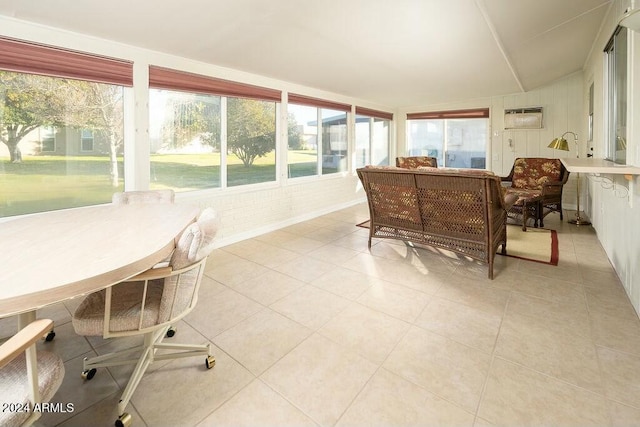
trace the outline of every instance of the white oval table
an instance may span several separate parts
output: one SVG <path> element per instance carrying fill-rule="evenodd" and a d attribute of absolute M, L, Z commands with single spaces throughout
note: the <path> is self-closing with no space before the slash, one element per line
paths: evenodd
<path fill-rule="evenodd" d="M 137 204 L 133 205 L 105 205 L 36 214 L 0 223 L 0 318 L 20 314 L 20 328 L 35 319 L 35 311 L 44 306 L 102 289 L 127 279 L 148 269 L 168 256 L 174 248 L 174 239 L 195 219 L 201 210 L 196 206 L 176 204 Z"/>

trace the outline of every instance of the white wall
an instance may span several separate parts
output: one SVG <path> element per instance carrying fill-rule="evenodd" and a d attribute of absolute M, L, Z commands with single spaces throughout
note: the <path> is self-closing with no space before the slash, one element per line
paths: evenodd
<path fill-rule="evenodd" d="M 0 35 L 134 61 L 134 88 L 126 91 L 127 107 L 133 111 L 125 125 L 125 184 L 127 189 L 148 189 L 149 175 L 148 65 L 152 64 L 276 89 L 283 91 L 283 107 L 286 106 L 287 92 L 293 92 L 383 111 L 393 111 L 387 107 L 369 102 L 273 79 L 118 43 L 21 21 L 0 16 Z M 313 217 L 366 200 L 354 171 L 329 176 L 288 179 L 285 167 L 281 167 L 277 182 L 237 188 L 180 193 L 175 197 L 179 203 L 186 202 L 215 207 L 222 215 L 222 226 L 219 236 L 219 245 L 224 245 L 273 230 L 283 226 Z M 287 150 L 286 126 L 280 126 L 279 148 L 281 153 Z M 353 152 L 355 123 L 351 118 L 350 148 Z M 286 124 L 286 112 L 281 108 L 281 121 Z M 393 129 L 390 145 L 395 144 Z"/>
<path fill-rule="evenodd" d="M 636 175 L 629 183 L 622 176 L 607 176 L 614 181 L 616 186 L 604 185 L 591 178 L 588 187 L 590 198 L 587 208 L 598 237 L 623 284 L 637 312 L 640 313 L 640 226 L 640 194 L 638 190 L 640 180 Z M 595 101 L 594 112 L 594 150 L 596 157 L 605 157 L 607 141 L 606 137 L 604 56 L 603 50 L 614 31 L 624 11 L 629 5 L 629 0 L 614 0 L 585 67 L 584 87 L 586 92 L 590 84 L 594 82 Z M 630 31 L 628 83 L 628 105 L 627 164 L 640 167 L 640 78 L 640 33 Z"/>

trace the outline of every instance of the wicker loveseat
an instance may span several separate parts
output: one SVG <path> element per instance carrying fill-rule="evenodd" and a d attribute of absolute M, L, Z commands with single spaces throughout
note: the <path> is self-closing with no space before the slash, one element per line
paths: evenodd
<path fill-rule="evenodd" d="M 414 242 L 452 251 L 488 264 L 488 278 L 493 279 L 494 258 L 499 246 L 502 246 L 502 253 L 506 254 L 506 227 L 507 211 L 514 200 L 505 201 L 499 177 L 488 171 L 481 170 L 443 169 L 428 168 L 412 170 L 390 167 L 366 167 L 356 170 L 367 195 L 370 214 L 369 247 L 373 238 L 388 238 Z"/>

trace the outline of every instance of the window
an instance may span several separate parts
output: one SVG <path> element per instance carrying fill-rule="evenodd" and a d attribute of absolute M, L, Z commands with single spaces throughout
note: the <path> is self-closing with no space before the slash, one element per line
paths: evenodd
<path fill-rule="evenodd" d="M 318 109 L 315 107 L 291 104 L 288 105 L 288 154 L 287 158 L 288 166 L 288 177 L 291 178 L 314 175 L 318 174 L 318 142 L 319 138 L 317 125 L 318 117 Z"/>
<path fill-rule="evenodd" d="M 626 164 L 626 153 L 627 137 L 626 133 L 627 107 L 627 29 L 619 26 L 605 48 L 607 71 L 607 97 L 608 119 L 608 150 L 607 157 L 617 163 L 622 164 Z"/>
<path fill-rule="evenodd" d="M 275 102 L 238 98 L 227 98 L 227 141 L 227 178 L 228 186 L 234 186 L 274 181 L 276 180 L 276 106 Z"/>
<path fill-rule="evenodd" d="M 407 115 L 408 154 L 412 156 L 429 156 L 438 158 L 438 166 L 465 168 L 475 168 L 482 169 L 486 168 L 486 154 L 489 124 L 489 109 L 475 109 L 438 112 L 412 113 Z"/>
<path fill-rule="evenodd" d="M 220 150 L 221 132 L 221 100 L 219 96 L 195 94 L 173 91 L 151 89 L 149 95 L 150 131 L 150 189 L 172 188 L 176 191 L 186 191 L 220 187 L 221 174 L 220 170 L 221 160 Z"/>
<path fill-rule="evenodd" d="M 322 175 L 346 171 L 347 167 L 348 138 L 347 135 L 347 112 L 329 109 L 320 109 L 320 113 L 322 122 L 322 130 L 319 142 L 322 149 Z"/>
<path fill-rule="evenodd" d="M 82 206 L 110 202 L 113 192 L 123 190 L 123 102 L 124 87 L 132 85 L 132 66 L 130 62 L 24 42 L 0 37 L 0 49 L 3 53 L 0 60 L 0 173 L 0 217 Z M 85 134 L 77 129 L 91 128 L 93 137 L 102 141 L 100 149 L 88 156 L 83 151 Z"/>
<path fill-rule="evenodd" d="M 393 116 L 392 114 L 356 107 L 355 154 L 356 155 L 355 164 L 356 168 L 362 167 L 366 165 L 389 165 L 389 153 L 390 123 Z"/>
<path fill-rule="evenodd" d="M 287 161 L 289 178 L 323 174 L 322 175 L 348 171 L 348 137 L 347 112 L 351 110 L 352 106 L 289 93 L 288 116 L 288 152 Z"/>
<path fill-rule="evenodd" d="M 80 150 L 84 152 L 90 152 L 94 150 L 94 138 L 93 131 L 89 129 L 82 129 L 81 132 L 81 145 Z"/>
<path fill-rule="evenodd" d="M 41 135 L 40 140 L 41 148 L 41 152 L 46 153 L 55 152 L 55 134 L 56 132 L 54 127 L 49 126 L 41 127 Z M 18 151 L 19 155 L 21 159 L 21 151 Z"/>
<path fill-rule="evenodd" d="M 185 191 L 271 182 L 276 181 L 276 130 L 277 104 L 281 97 L 279 91 L 152 66 L 149 69 L 150 88 L 151 183 L 150 188 L 170 188 L 176 191 Z"/>

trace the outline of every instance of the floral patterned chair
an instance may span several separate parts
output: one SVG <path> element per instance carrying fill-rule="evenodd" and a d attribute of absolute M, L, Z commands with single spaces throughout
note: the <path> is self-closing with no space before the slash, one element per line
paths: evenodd
<path fill-rule="evenodd" d="M 568 179 L 569 173 L 559 159 L 543 158 L 516 158 L 513 166 L 509 175 L 500 179 L 504 182 L 511 182 L 511 187 L 505 188 L 506 194 L 515 194 L 518 198 L 509 214 L 523 214 L 523 229 L 526 229 L 526 218 L 528 213 L 534 213 L 534 226 L 544 227 L 543 220 L 545 215 L 553 211 L 559 212 L 561 220 L 563 219 L 562 202 L 562 189 Z M 536 203 L 527 205 L 527 201 L 535 200 Z"/>
<path fill-rule="evenodd" d="M 411 157 L 396 157 L 396 166 L 401 168 L 408 169 L 416 169 L 419 167 L 437 167 L 437 157 L 417 156 L 413 156 Z"/>

